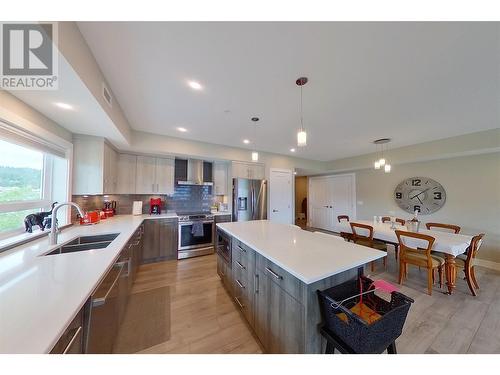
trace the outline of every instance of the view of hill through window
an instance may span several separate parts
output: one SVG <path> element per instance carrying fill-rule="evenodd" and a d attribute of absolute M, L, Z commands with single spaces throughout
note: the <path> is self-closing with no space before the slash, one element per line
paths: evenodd
<path fill-rule="evenodd" d="M 0 140 L 0 204 L 25 201 L 37 201 L 42 199 L 42 187 L 43 153 Z M 26 215 L 40 210 L 36 207 L 35 209 L 9 212 L 0 211 L 0 232 L 23 227 L 23 220 Z"/>

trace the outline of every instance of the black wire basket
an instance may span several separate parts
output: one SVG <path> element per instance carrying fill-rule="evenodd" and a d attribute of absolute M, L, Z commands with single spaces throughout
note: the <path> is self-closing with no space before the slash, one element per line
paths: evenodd
<path fill-rule="evenodd" d="M 352 349 L 353 353 L 362 353 L 366 354 L 381 353 L 389 347 L 401 334 L 410 307 L 414 300 L 398 292 L 391 292 L 391 301 L 387 301 L 374 294 L 375 290 L 370 290 L 373 281 L 366 277 L 362 276 L 357 279 L 349 281 L 322 291 L 317 290 L 323 322 L 323 328 L 333 333 Z M 379 315 L 378 319 L 370 323 L 349 309 L 362 300 L 364 305 Z M 360 290 L 365 294 L 360 296 Z"/>

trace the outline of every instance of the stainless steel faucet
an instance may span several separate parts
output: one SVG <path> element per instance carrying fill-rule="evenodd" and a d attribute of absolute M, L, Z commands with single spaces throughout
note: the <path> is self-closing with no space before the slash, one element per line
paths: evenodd
<path fill-rule="evenodd" d="M 64 206 L 66 205 L 75 207 L 78 211 L 79 215 L 84 218 L 84 213 L 82 209 L 78 204 L 71 202 L 64 202 L 59 204 L 58 204 L 53 208 L 52 215 L 51 231 L 49 234 L 49 244 L 52 245 L 56 245 L 57 243 L 58 228 L 57 221 L 57 213 L 60 207 Z"/>

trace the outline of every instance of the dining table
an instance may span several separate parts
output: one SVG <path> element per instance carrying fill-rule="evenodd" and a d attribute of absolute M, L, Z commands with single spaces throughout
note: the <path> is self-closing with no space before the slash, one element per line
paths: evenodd
<path fill-rule="evenodd" d="M 431 251 L 442 253 L 445 258 L 445 265 L 446 285 L 448 290 L 448 294 L 453 294 L 455 286 L 457 272 L 456 267 L 456 256 L 466 253 L 473 236 L 458 234 L 442 231 L 424 229 L 420 228 L 418 233 L 432 236 L 435 240 Z M 393 224 L 389 222 L 384 223 L 367 220 L 354 220 L 351 222 L 373 226 L 373 238 L 375 239 L 395 246 L 396 256 L 399 248 L 398 239 L 395 230 L 408 231 L 407 227 L 397 223 Z M 334 231 L 340 233 L 352 233 L 351 227 L 349 221 L 343 221 L 334 224 Z M 419 239 L 405 241 L 405 245 L 417 247 Z"/>

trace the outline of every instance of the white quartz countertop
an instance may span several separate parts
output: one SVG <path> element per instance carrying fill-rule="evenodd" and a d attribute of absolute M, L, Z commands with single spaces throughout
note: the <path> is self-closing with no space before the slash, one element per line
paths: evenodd
<path fill-rule="evenodd" d="M 123 248 L 135 231 L 145 219 L 178 218 L 175 214 L 168 214 L 161 215 L 122 215 L 101 221 L 98 225 L 85 226 L 75 225 L 64 230 L 59 234 L 58 245 L 49 246 L 47 236 L 0 253 L 0 353 L 45 353 L 50 351 L 66 328 L 84 304 L 115 261 Z M 49 256 L 39 256 L 79 236 L 94 235 L 108 233 L 121 233 L 106 249 L 93 250 Z"/>
<path fill-rule="evenodd" d="M 254 250 L 305 283 L 310 284 L 350 269 L 355 268 L 386 256 L 386 252 L 377 250 L 332 238 L 327 235 L 310 232 L 288 224 L 275 223 L 265 220 L 257 221 L 218 223 L 218 227 Z"/>

